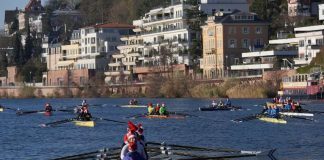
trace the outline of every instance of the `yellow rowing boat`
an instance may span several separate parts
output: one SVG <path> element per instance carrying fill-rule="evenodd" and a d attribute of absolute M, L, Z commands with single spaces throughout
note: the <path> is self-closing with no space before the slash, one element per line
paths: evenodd
<path fill-rule="evenodd" d="M 259 120 L 272 123 L 286 124 L 288 122 L 286 120 L 279 118 L 264 117 L 258 117 Z"/>
<path fill-rule="evenodd" d="M 74 121 L 75 125 L 85 127 L 94 127 L 95 126 L 95 122 L 93 121 L 82 121 L 74 120 L 73 123 Z"/>

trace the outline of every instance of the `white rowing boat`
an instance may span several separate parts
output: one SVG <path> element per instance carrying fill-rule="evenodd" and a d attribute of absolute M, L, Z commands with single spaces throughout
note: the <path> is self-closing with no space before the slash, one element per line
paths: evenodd
<path fill-rule="evenodd" d="M 144 105 L 122 105 L 119 107 L 128 108 L 145 108 L 148 106 Z"/>
<path fill-rule="evenodd" d="M 306 113 L 292 112 L 278 112 L 282 115 L 289 116 L 303 116 L 308 117 L 312 117 L 315 115 L 312 113 Z"/>

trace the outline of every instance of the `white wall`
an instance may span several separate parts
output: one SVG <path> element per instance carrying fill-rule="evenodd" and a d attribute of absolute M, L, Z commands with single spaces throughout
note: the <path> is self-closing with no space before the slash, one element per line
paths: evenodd
<path fill-rule="evenodd" d="M 324 4 L 319 4 L 319 20 L 324 20 Z"/>

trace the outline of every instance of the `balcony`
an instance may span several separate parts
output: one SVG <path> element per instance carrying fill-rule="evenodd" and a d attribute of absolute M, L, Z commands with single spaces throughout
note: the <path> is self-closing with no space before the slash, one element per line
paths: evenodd
<path fill-rule="evenodd" d="M 113 67 L 123 66 L 123 63 L 121 62 L 116 62 L 114 63 L 109 63 L 108 66 Z"/>
<path fill-rule="evenodd" d="M 157 33 L 166 32 L 175 31 L 179 30 L 188 29 L 187 27 L 169 27 L 171 28 L 156 29 L 150 30 L 152 31 L 147 31 L 147 30 L 142 32 L 143 35 L 145 35 Z"/>
<path fill-rule="evenodd" d="M 272 69 L 274 66 L 274 64 L 264 64 L 258 63 L 260 64 L 243 64 L 235 65 L 231 65 L 231 70 L 255 70 L 268 69 Z"/>
<path fill-rule="evenodd" d="M 131 72 L 129 71 L 108 71 L 104 73 L 106 76 L 113 76 L 126 75 L 130 75 Z"/>

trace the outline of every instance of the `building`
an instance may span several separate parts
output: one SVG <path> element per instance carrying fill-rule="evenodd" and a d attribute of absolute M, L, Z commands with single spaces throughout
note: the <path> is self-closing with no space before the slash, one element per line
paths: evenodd
<path fill-rule="evenodd" d="M 288 0 L 288 14 L 290 17 L 303 16 L 318 16 L 319 10 L 319 6 L 318 6 L 321 2 L 321 0 Z"/>
<path fill-rule="evenodd" d="M 124 44 L 120 40 L 121 37 L 126 36 L 132 34 L 132 30 L 134 27 L 130 25 L 124 24 L 117 24 L 110 23 L 106 24 L 100 24 L 87 27 L 81 28 L 81 52 L 78 57 L 76 64 L 76 69 L 80 69 L 85 68 L 99 70 L 104 71 L 107 65 L 112 54 L 116 52 L 118 46 Z"/>
<path fill-rule="evenodd" d="M 239 10 L 243 12 L 249 12 L 249 5 L 247 1 L 248 0 L 201 0 L 200 6 L 200 10 L 205 12 L 206 14 L 211 15 L 212 15 L 217 12 L 226 12 L 230 13 L 234 11 L 235 10 Z"/>
<path fill-rule="evenodd" d="M 259 19 L 254 13 L 248 13 L 239 11 L 235 11 L 232 13 L 227 14 L 222 12 L 218 12 L 213 16 L 209 16 L 206 25 L 202 26 L 203 48 L 203 57 L 200 66 L 203 70 L 203 74 L 205 78 L 220 78 L 225 77 L 230 75 L 231 70 L 230 66 L 234 64 L 239 64 L 242 57 L 242 53 L 263 48 L 264 45 L 268 43 L 268 23 Z"/>
<path fill-rule="evenodd" d="M 308 65 L 312 60 L 312 59 L 316 57 L 317 53 L 319 53 L 321 48 L 324 44 L 323 39 L 324 41 L 324 25 L 314 25 L 316 26 L 299 27 L 294 29 L 295 33 L 295 37 L 299 40 L 298 49 L 299 54 L 298 58 L 294 59 L 295 64 L 297 67 L 302 66 Z"/>
<path fill-rule="evenodd" d="M 324 4 L 319 4 L 318 7 L 319 9 L 318 10 L 319 20 L 322 21 L 324 20 Z"/>
<path fill-rule="evenodd" d="M 108 65 L 109 68 L 107 72 L 105 72 L 106 77 L 105 82 L 108 83 L 125 82 L 123 81 L 135 79 L 134 75 L 132 73 L 134 68 L 138 65 L 139 65 L 139 57 L 141 57 L 143 49 L 143 40 L 141 36 L 139 35 L 132 35 L 130 36 L 122 37 L 121 40 L 125 42 L 125 43 L 126 44 L 117 46 L 117 47 L 119 51 L 115 54 L 113 54 L 110 62 Z"/>

